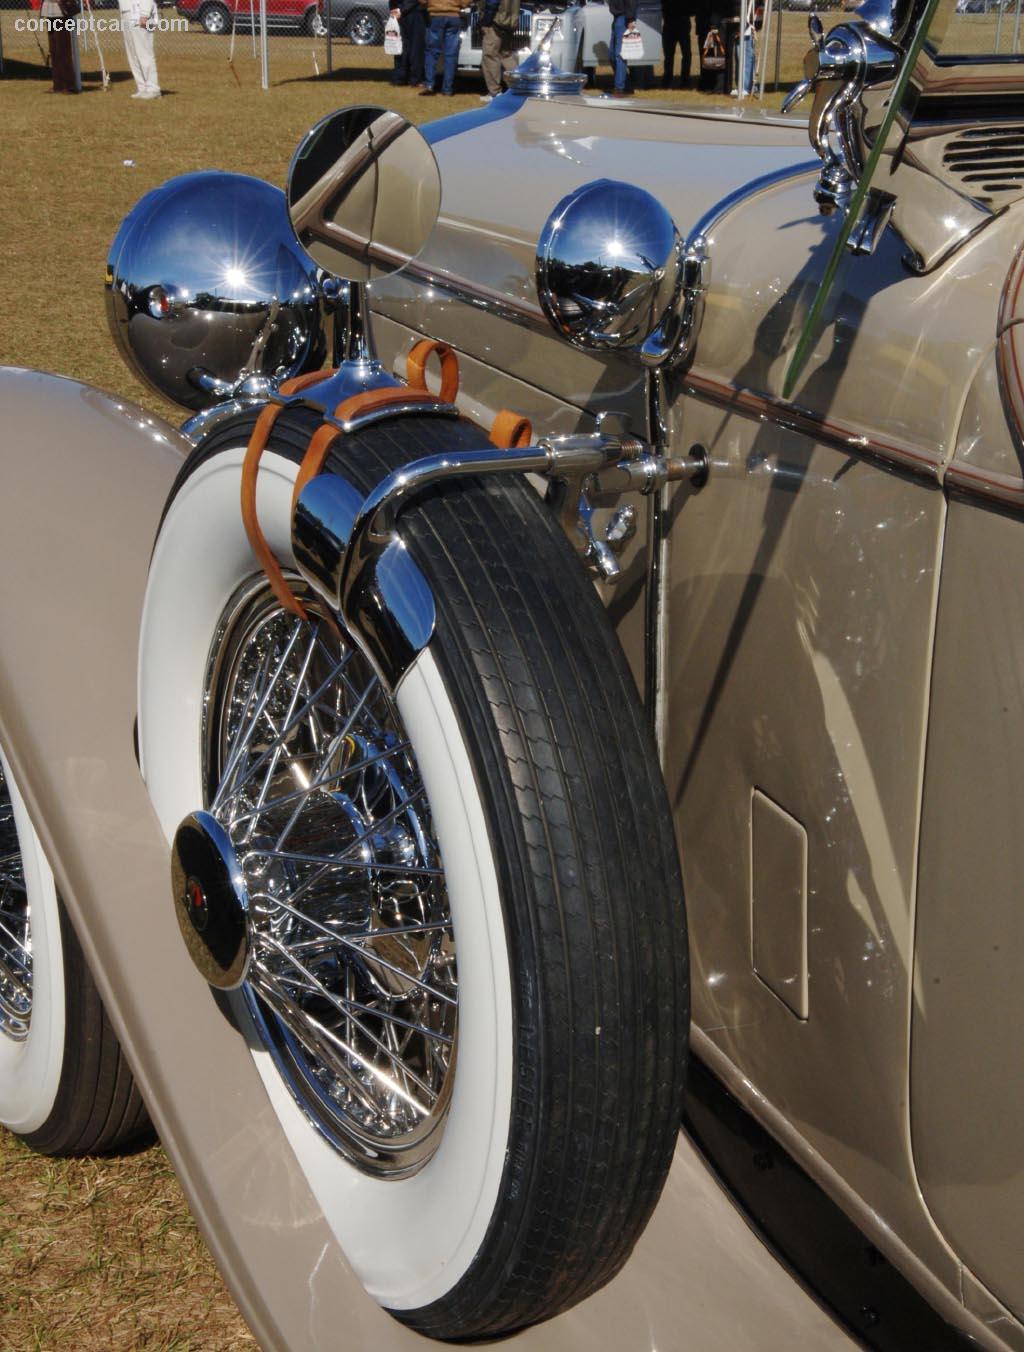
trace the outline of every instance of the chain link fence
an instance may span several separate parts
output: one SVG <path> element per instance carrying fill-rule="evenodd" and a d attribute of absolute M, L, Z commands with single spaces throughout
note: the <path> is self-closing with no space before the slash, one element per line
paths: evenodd
<path fill-rule="evenodd" d="M 208 80 L 237 85 L 271 84 L 276 72 L 282 78 L 329 73 L 339 40 L 329 45 L 319 0 L 154 0 L 150 23 L 158 69 L 179 70 L 182 62 Z M 65 0 L 65 12 L 73 8 L 74 46 L 83 84 L 107 84 L 129 78 L 122 24 L 130 24 L 136 16 L 119 8 L 118 0 Z M 28 0 L 0 0 L 0 77 L 43 77 L 49 68 L 48 25 L 52 21 Z"/>
<path fill-rule="evenodd" d="M 390 63 L 381 48 L 389 0 L 155 0 L 154 48 L 161 72 L 187 66 L 205 80 L 267 87 L 279 81 L 330 75 L 343 65 L 353 77 L 364 67 L 379 80 Z M 808 47 L 808 17 L 816 12 L 826 30 L 850 18 L 858 0 L 742 0 L 748 24 L 728 15 L 741 7 L 738 0 L 691 0 L 694 10 L 704 3 L 703 18 L 685 18 L 690 47 L 689 88 L 744 96 L 738 73 L 743 54 L 741 32 L 753 33 L 753 99 L 760 100 L 786 90 L 802 77 L 802 62 Z M 129 79 L 118 0 L 64 0 L 65 5 L 81 6 L 76 21 L 77 58 L 85 83 Z M 1018 54 L 1024 45 L 1023 0 L 960 0 L 945 46 L 958 52 Z M 46 77 L 49 63 L 47 33 L 38 0 L 0 0 L 3 75 Z M 640 0 L 640 22 L 646 57 L 631 70 L 631 87 L 639 95 L 662 84 L 661 9 L 660 0 Z M 701 41 L 709 16 L 726 38 L 729 65 L 719 73 L 701 72 Z M 591 87 L 610 87 L 611 78 L 604 54 L 591 79 Z M 459 80 L 465 93 L 475 89 L 480 78 L 464 71 Z M 473 45 L 473 28 L 469 10 L 465 11 L 466 43 Z M 524 11 L 544 9 L 543 3 L 524 0 Z M 588 12 L 602 7 L 588 2 L 581 7 L 585 26 Z M 149 4 L 151 0 L 120 0 L 121 4 Z M 564 0 L 551 7 L 564 9 Z"/>

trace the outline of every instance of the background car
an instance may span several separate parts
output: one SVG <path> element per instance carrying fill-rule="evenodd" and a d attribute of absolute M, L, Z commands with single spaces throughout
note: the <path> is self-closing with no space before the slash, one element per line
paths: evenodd
<path fill-rule="evenodd" d="M 176 0 L 175 7 L 180 15 L 200 25 L 207 33 L 216 35 L 228 32 L 234 27 L 240 31 L 249 31 L 260 23 L 260 10 L 257 0 Z M 321 0 L 265 0 L 268 30 L 299 32 L 322 36 L 326 31 L 321 10 Z"/>
<path fill-rule="evenodd" d="M 584 31 L 579 66 L 565 66 L 566 69 L 584 69 L 593 78 L 598 68 L 610 66 L 609 46 L 611 34 L 611 15 L 604 0 L 587 0 L 582 9 Z M 662 26 L 662 7 L 658 0 L 640 0 L 637 12 L 637 22 L 644 45 L 644 62 L 630 63 L 631 78 L 641 71 L 640 83 L 647 82 L 655 64 L 661 64 L 663 54 L 661 30 Z M 699 71 L 699 53 L 696 63 Z"/>
<path fill-rule="evenodd" d="M 329 26 L 331 34 L 348 38 L 358 46 L 383 44 L 384 28 L 390 10 L 389 0 L 323 0 L 323 13 L 325 21 Z"/>

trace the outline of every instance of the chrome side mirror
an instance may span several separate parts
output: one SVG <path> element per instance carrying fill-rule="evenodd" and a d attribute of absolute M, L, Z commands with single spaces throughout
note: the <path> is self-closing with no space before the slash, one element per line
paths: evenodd
<path fill-rule="evenodd" d="M 536 283 L 541 306 L 556 332 L 577 347 L 629 356 L 649 368 L 682 361 L 692 349 L 701 320 L 709 270 L 708 255 L 702 238 L 686 246 L 667 210 L 647 191 L 623 182 L 599 180 L 580 187 L 557 204 L 540 234 L 536 260 Z"/>
<path fill-rule="evenodd" d="M 352 282 L 366 282 L 401 269 L 424 247 L 438 219 L 441 194 L 440 176 L 434 153 L 423 135 L 401 115 L 378 107 L 354 106 L 330 114 L 313 127 L 298 146 L 290 166 L 286 193 L 290 219 L 298 241 L 312 261 L 334 276 Z"/>

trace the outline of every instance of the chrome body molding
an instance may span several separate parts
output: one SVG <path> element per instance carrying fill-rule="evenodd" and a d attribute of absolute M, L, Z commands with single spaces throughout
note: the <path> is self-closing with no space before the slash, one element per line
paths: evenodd
<path fill-rule="evenodd" d="M 943 459 L 940 451 L 911 443 L 886 440 L 863 433 L 850 425 L 831 420 L 778 397 L 732 385 L 694 367 L 683 376 L 684 393 L 720 408 L 742 413 L 810 437 L 832 448 L 852 455 L 883 462 L 932 480 L 940 479 Z"/>

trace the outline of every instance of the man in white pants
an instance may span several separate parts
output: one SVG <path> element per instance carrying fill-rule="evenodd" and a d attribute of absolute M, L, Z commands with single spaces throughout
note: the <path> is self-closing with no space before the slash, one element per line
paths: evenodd
<path fill-rule="evenodd" d="M 120 19 L 123 38 L 131 72 L 138 86 L 132 98 L 153 99 L 161 96 L 154 52 L 154 41 L 153 30 L 158 16 L 155 0 L 119 0 Z"/>

